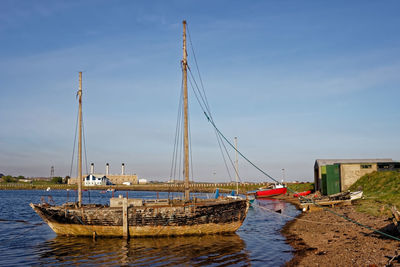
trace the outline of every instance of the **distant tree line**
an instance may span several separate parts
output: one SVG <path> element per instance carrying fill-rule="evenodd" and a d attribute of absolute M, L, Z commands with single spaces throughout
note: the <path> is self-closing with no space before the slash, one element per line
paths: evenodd
<path fill-rule="evenodd" d="M 0 181 L 1 181 L 4 183 L 10 183 L 27 182 L 22 180 L 30 180 L 31 183 L 37 183 L 60 184 L 67 183 L 69 178 L 71 177 L 67 176 L 65 178 L 59 177 L 54 177 L 49 180 L 43 180 L 27 179 L 23 176 L 22 175 L 18 176 L 5 175 L 1 175 L 0 177 Z"/>
<path fill-rule="evenodd" d="M 14 177 L 10 175 L 6 175 L 1 177 L 2 178 L 4 182 L 9 183 L 13 183 L 17 182 L 21 179 L 25 179 L 25 177 L 24 176 L 20 176 Z"/>
<path fill-rule="evenodd" d="M 51 180 L 52 183 L 57 184 L 62 184 L 63 182 L 63 178 L 61 177 L 53 177 Z"/>

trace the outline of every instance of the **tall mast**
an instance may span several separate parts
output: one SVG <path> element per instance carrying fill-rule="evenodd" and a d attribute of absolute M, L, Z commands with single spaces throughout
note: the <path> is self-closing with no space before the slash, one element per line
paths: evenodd
<path fill-rule="evenodd" d="M 182 62 L 183 74 L 183 80 L 184 114 L 184 159 L 185 191 L 185 201 L 190 201 L 189 184 L 189 157 L 188 134 L 188 101 L 187 78 L 187 62 L 186 39 L 186 22 L 184 19 L 183 24 L 183 58 Z"/>
<path fill-rule="evenodd" d="M 239 194 L 238 183 L 238 159 L 237 144 L 237 137 L 234 138 L 235 142 L 235 167 L 236 179 L 236 183 L 237 195 Z"/>
<path fill-rule="evenodd" d="M 79 99 L 79 126 L 78 124 L 79 130 L 78 153 L 78 204 L 80 208 L 82 204 L 82 72 L 79 72 L 79 89 L 78 93 Z"/>

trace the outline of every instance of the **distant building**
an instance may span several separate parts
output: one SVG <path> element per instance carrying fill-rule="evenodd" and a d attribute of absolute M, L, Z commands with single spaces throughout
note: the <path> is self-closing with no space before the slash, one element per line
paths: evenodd
<path fill-rule="evenodd" d="M 106 176 L 103 174 L 93 174 L 93 176 L 98 177 L 104 177 L 108 179 L 111 183 L 116 185 L 121 184 L 122 184 L 125 182 L 129 182 L 132 184 L 138 184 L 138 179 L 137 175 L 110 175 Z M 73 178 L 68 179 L 68 184 L 77 184 L 77 178 L 75 177 Z M 85 174 L 83 177 L 86 177 Z M 83 179 L 84 182 L 84 178 Z"/>
<path fill-rule="evenodd" d="M 400 162 L 396 162 L 391 159 L 316 159 L 314 166 L 314 176 L 315 190 L 320 192 L 324 195 L 329 195 L 348 190 L 348 188 L 364 175 L 375 171 L 400 170 Z"/>
<path fill-rule="evenodd" d="M 183 180 L 171 179 L 172 180 L 168 180 L 167 183 L 177 184 L 184 183 L 184 181 Z"/>
<path fill-rule="evenodd" d="M 94 165 L 95 164 L 91 163 L 90 174 L 96 177 L 104 177 L 108 179 L 111 183 L 111 184 L 120 185 L 124 183 L 125 182 L 129 182 L 132 184 L 138 184 L 138 178 L 136 174 L 125 174 L 125 165 L 126 164 L 122 163 L 121 168 L 121 174 L 110 174 L 109 171 L 109 164 L 107 163 L 106 165 L 105 174 L 98 173 L 94 173 Z M 77 184 L 77 178 L 75 177 L 73 178 L 68 179 L 68 184 Z M 83 180 L 85 183 L 85 179 L 84 177 Z M 84 175 L 85 178 L 87 175 Z"/>
<path fill-rule="evenodd" d="M 138 182 L 140 184 L 147 184 L 148 183 L 147 179 L 139 179 Z"/>
<path fill-rule="evenodd" d="M 34 181 L 49 181 L 52 179 L 49 177 L 32 177 L 31 179 Z"/>
<path fill-rule="evenodd" d="M 87 186 L 91 186 L 108 185 L 112 185 L 112 184 L 108 178 L 104 176 L 102 177 L 97 177 L 91 174 L 92 175 L 88 175 L 84 180 L 84 185 Z"/>

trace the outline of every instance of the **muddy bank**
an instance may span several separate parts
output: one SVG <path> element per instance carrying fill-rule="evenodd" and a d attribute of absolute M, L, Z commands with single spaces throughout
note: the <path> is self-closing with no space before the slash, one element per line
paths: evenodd
<path fill-rule="evenodd" d="M 282 230 L 282 234 L 286 237 L 287 241 L 295 250 L 293 259 L 285 265 L 287 266 L 384 266 L 388 263 L 390 259 L 396 255 L 396 251 L 400 253 L 400 242 L 379 235 L 368 229 L 358 226 L 328 212 L 322 210 L 312 212 L 302 213 L 294 220 L 288 222 Z M 392 234 L 396 234 L 390 221 L 386 218 L 379 218 L 367 214 L 356 212 L 354 206 L 335 207 L 334 210 L 338 213 L 343 214 L 352 219 L 361 223 L 382 231 Z M 283 197 L 284 200 L 289 202 L 298 206 L 298 201 L 290 197 Z M 400 257 L 392 262 L 393 266 L 400 266 Z"/>

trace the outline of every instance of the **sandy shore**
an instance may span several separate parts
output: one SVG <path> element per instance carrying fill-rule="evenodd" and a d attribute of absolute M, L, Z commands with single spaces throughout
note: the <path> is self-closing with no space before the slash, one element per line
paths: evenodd
<path fill-rule="evenodd" d="M 387 265 L 390 259 L 395 256 L 398 251 L 400 255 L 400 242 L 395 240 L 389 239 L 377 234 L 372 231 L 349 222 L 326 211 L 319 211 L 309 212 L 300 214 L 297 219 L 288 222 L 282 230 L 282 234 L 287 238 L 287 242 L 295 249 L 294 257 L 291 261 L 286 263 L 286 266 L 383 266 Z M 389 233 L 394 234 L 395 232 L 391 223 L 388 219 L 375 217 L 367 214 L 356 212 L 354 206 L 334 207 L 335 211 L 370 227 Z M 284 200 L 295 204 L 299 204 L 296 200 L 290 197 L 285 197 Z M 400 266 L 400 257 L 392 262 L 392 266 Z"/>

